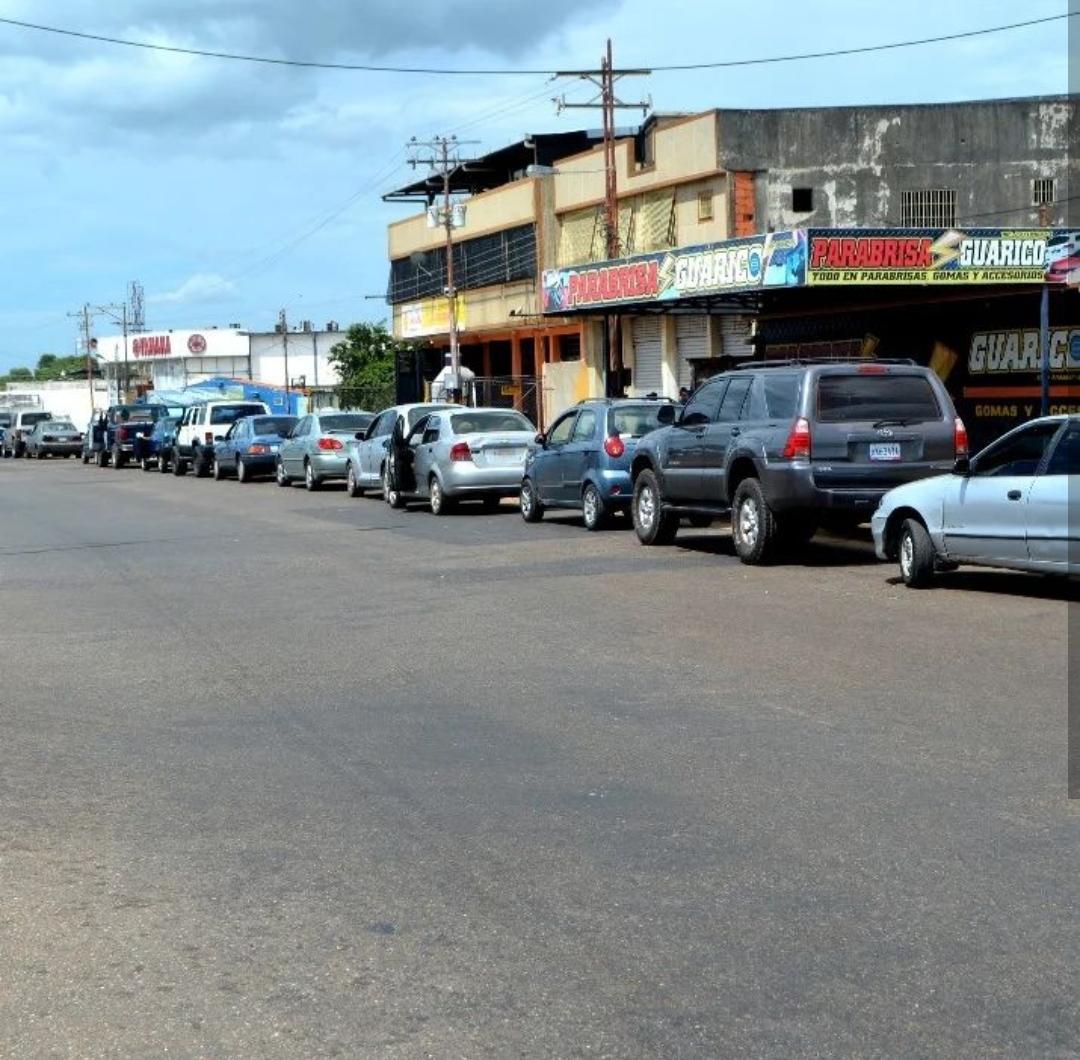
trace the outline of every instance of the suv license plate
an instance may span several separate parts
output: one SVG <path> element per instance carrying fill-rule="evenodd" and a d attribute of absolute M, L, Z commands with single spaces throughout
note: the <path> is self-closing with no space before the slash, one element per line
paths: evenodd
<path fill-rule="evenodd" d="M 899 443 L 872 443 L 869 447 L 869 458 L 873 461 L 900 461 L 902 457 L 901 454 L 901 447 Z"/>

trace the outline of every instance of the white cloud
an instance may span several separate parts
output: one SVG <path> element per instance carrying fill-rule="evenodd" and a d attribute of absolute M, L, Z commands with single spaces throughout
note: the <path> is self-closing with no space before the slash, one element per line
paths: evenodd
<path fill-rule="evenodd" d="M 151 304 L 159 305 L 170 304 L 185 304 L 223 301 L 235 295 L 237 290 L 235 283 L 222 276 L 212 273 L 197 273 L 191 276 L 173 291 L 149 295 L 147 300 Z"/>

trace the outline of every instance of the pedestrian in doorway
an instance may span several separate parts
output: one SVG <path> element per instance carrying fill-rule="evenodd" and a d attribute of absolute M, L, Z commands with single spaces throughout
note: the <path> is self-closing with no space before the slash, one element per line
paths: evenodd
<path fill-rule="evenodd" d="M 689 389 L 685 386 L 679 387 L 678 402 L 681 405 L 685 405 L 689 399 L 690 395 Z"/>

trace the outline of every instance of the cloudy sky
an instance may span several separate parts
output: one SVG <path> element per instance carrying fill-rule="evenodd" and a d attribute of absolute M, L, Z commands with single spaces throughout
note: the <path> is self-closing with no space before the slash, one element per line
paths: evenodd
<path fill-rule="evenodd" d="M 498 147 L 527 133 L 599 124 L 585 111 L 553 112 L 552 95 L 586 96 L 581 84 L 552 85 L 544 76 L 448 77 L 294 69 L 150 52 L 0 25 L 0 210 L 3 262 L 0 296 L 0 369 L 34 363 L 41 352 L 74 352 L 75 326 L 65 313 L 85 303 L 122 302 L 129 279 L 143 281 L 150 326 L 271 325 L 283 305 L 294 319 L 383 319 L 386 275 L 385 226 L 410 208 L 381 202 L 379 194 L 409 180 L 404 141 L 445 132 L 480 141 L 475 151 Z M 831 49 L 955 32 L 1065 12 L 1067 0 L 981 0 L 977 3 L 763 0 L 755 4 L 705 0 L 409 0 L 0 0 L 0 16 L 84 32 L 196 48 L 320 61 L 470 68 L 551 69 L 596 65 L 606 36 L 614 38 L 616 65 L 648 66 Z M 1065 24 L 1061 22 L 976 39 L 862 56 L 692 73 L 665 73 L 627 83 L 627 94 L 650 94 L 657 109 L 913 102 L 1066 92 Z"/>

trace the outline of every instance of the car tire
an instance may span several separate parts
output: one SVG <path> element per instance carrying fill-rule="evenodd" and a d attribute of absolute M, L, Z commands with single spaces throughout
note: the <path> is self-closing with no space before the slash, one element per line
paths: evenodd
<path fill-rule="evenodd" d="M 519 499 L 520 510 L 523 520 L 528 523 L 539 523 L 543 518 L 545 509 L 540 500 L 534 485 L 529 478 L 524 478 L 520 488 Z"/>
<path fill-rule="evenodd" d="M 923 524 L 917 519 L 909 518 L 902 525 L 898 542 L 898 557 L 901 576 L 906 586 L 913 588 L 922 588 L 927 586 L 933 581 L 935 560 L 935 551 L 928 532 Z"/>
<path fill-rule="evenodd" d="M 212 478 L 216 481 L 220 481 L 224 479 L 225 475 L 224 470 L 215 455 L 212 461 L 211 472 Z"/>
<path fill-rule="evenodd" d="M 736 491 L 732 508 L 732 534 L 736 552 L 743 564 L 760 565 L 769 562 L 775 551 L 779 536 L 779 525 L 775 515 L 765 498 L 764 492 L 758 479 L 748 477 L 740 483 Z"/>
<path fill-rule="evenodd" d="M 126 455 L 118 447 L 113 447 L 111 454 L 111 462 L 114 469 L 122 469 L 126 463 Z"/>
<path fill-rule="evenodd" d="M 160 450 L 157 459 L 157 469 L 160 474 L 164 474 L 168 472 L 169 468 L 169 461 L 166 459 L 165 450 Z"/>
<path fill-rule="evenodd" d="M 210 470 L 207 459 L 202 451 L 198 450 L 194 455 L 192 463 L 192 467 L 195 477 L 199 478 L 208 477 Z"/>
<path fill-rule="evenodd" d="M 307 491 L 312 492 L 319 490 L 322 484 L 322 480 L 316 473 L 313 466 L 309 460 L 305 460 L 304 469 L 304 484 Z"/>
<path fill-rule="evenodd" d="M 139 461 L 140 467 L 143 472 L 149 472 L 152 470 L 152 466 L 148 457 L 142 456 Z"/>
<path fill-rule="evenodd" d="M 439 516 L 444 516 L 450 514 L 454 507 L 451 499 L 447 497 L 444 488 L 436 476 L 432 474 L 429 485 L 429 501 L 432 514 Z"/>
<path fill-rule="evenodd" d="M 96 452 L 95 457 L 95 461 L 98 468 L 105 468 L 108 464 L 108 454 L 106 450 L 102 449 Z"/>
<path fill-rule="evenodd" d="M 582 509 L 584 523 L 586 530 L 595 532 L 604 528 L 608 522 L 608 515 L 603 499 L 594 483 L 587 483 L 582 494 Z"/>
<path fill-rule="evenodd" d="M 236 476 L 237 482 L 242 484 L 250 482 L 250 474 L 243 460 L 238 457 L 236 464 Z"/>
<path fill-rule="evenodd" d="M 400 491 L 396 489 L 391 489 L 389 477 L 390 473 L 390 463 L 388 460 L 383 467 L 382 481 L 383 495 L 384 499 L 389 506 L 394 509 L 401 509 L 405 507 L 405 502 Z"/>
<path fill-rule="evenodd" d="M 661 492 L 656 474 L 650 468 L 641 472 L 635 481 L 632 503 L 632 514 L 634 528 L 640 542 L 646 546 L 661 545 L 669 545 L 675 540 L 679 525 L 679 517 L 677 513 L 664 511 Z"/>
<path fill-rule="evenodd" d="M 172 460 L 172 471 L 174 476 L 179 477 L 185 476 L 187 472 L 187 467 L 186 463 L 182 457 L 178 448 L 174 448 Z"/>
<path fill-rule="evenodd" d="M 291 479 L 286 472 L 283 461 L 279 457 L 275 467 L 275 480 L 278 486 L 283 488 L 291 486 Z"/>
<path fill-rule="evenodd" d="M 351 461 L 347 464 L 346 491 L 350 498 L 358 498 L 363 496 L 364 492 L 364 488 L 359 485 L 354 466 Z"/>

